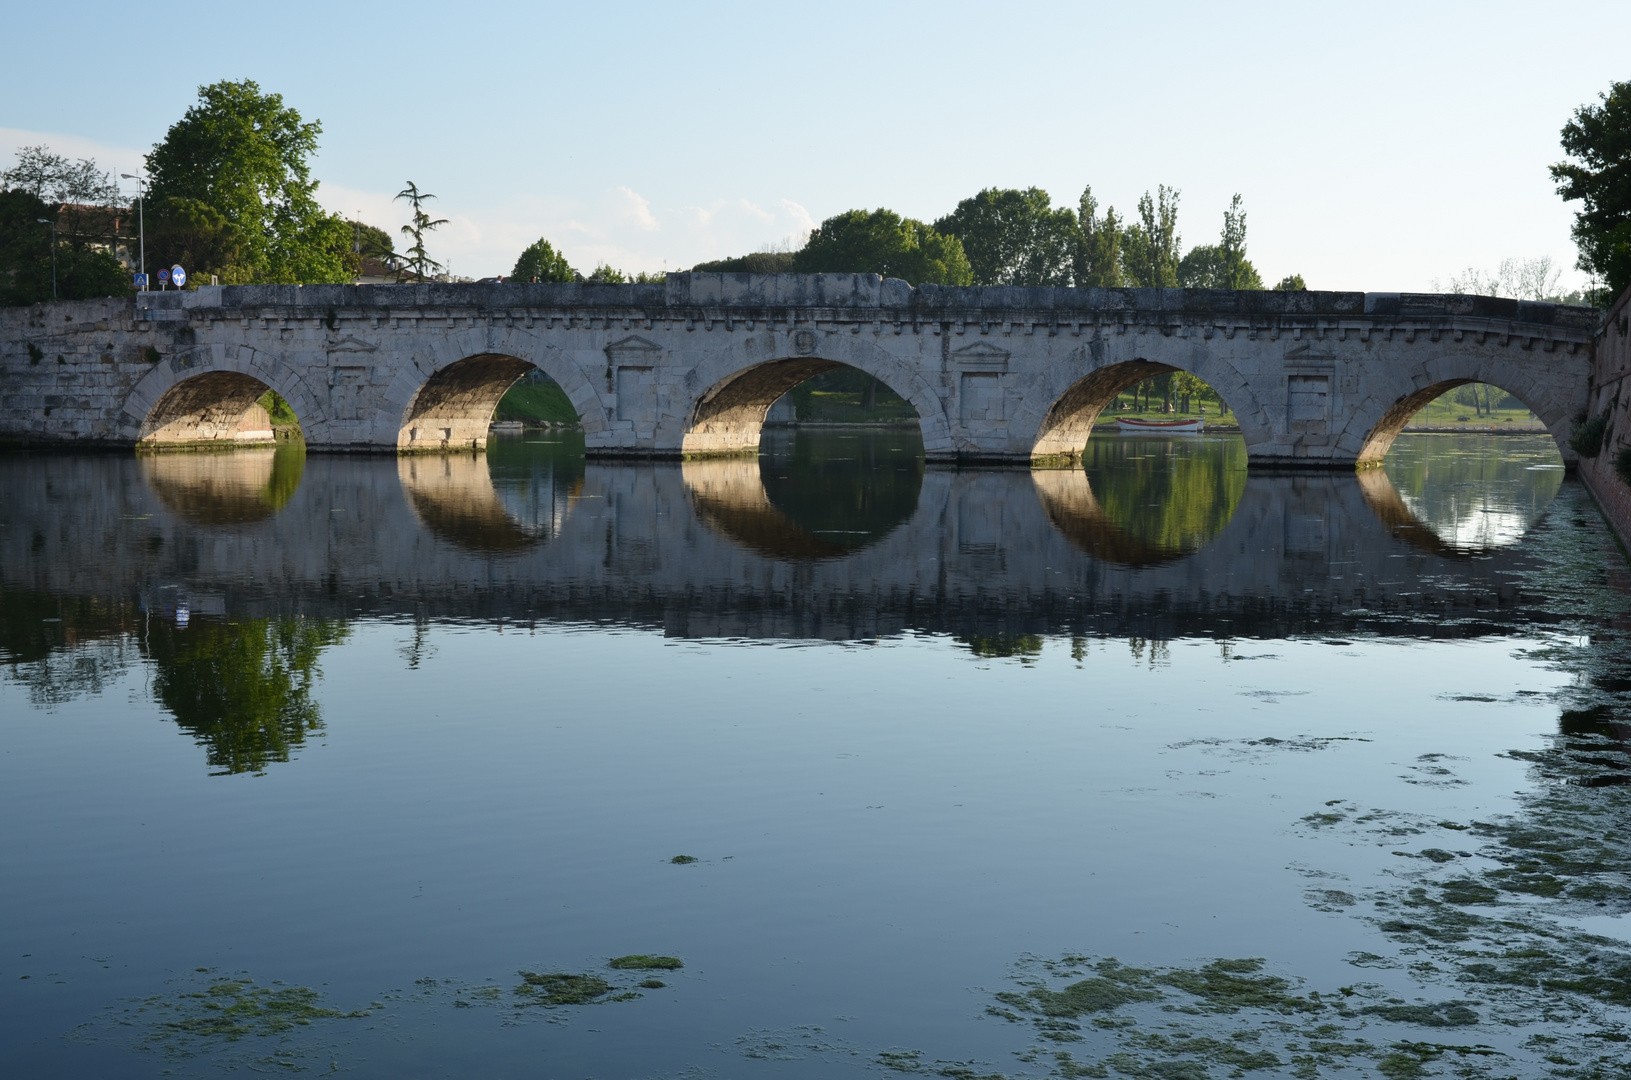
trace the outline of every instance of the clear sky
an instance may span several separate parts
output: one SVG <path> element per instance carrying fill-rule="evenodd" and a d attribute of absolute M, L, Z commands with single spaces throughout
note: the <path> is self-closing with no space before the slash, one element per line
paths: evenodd
<path fill-rule="evenodd" d="M 1469 267 L 1492 271 L 1502 258 L 1552 255 L 1575 286 L 1572 209 L 1557 198 L 1545 167 L 1561 157 L 1557 134 L 1574 109 L 1631 75 L 1631 3 L 1563 4 L 907 4 L 828 2 L 817 4 L 293 3 L 269 5 L 31 4 L 8 11 L 6 64 L 0 66 L 0 164 L 19 146 L 40 143 L 129 173 L 195 99 L 199 84 L 249 77 L 324 127 L 314 171 L 327 207 L 393 230 L 407 218 L 391 197 L 409 179 L 440 197 L 433 208 L 449 219 L 430 248 L 459 275 L 506 274 L 524 245 L 547 236 L 584 272 L 604 261 L 627 271 L 672 269 L 787 242 L 834 212 L 881 206 L 931 221 L 980 188 L 1040 186 L 1072 207 L 1085 184 L 1124 213 L 1160 182 L 1182 190 L 1179 226 L 1186 245 L 1215 241 L 1230 194 L 1242 193 L 1248 213 L 1248 253 L 1268 281 L 1299 271 L 1313 288 L 1420 290 Z"/>

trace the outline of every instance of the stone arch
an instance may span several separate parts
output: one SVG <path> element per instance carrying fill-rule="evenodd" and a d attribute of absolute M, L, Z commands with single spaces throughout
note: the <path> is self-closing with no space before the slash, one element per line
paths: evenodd
<path fill-rule="evenodd" d="M 871 343 L 848 341 L 806 329 L 784 334 L 767 334 L 769 342 L 751 342 L 729 359 L 731 371 L 713 379 L 693 403 L 684 423 L 681 446 L 685 456 L 743 453 L 757 448 L 768 409 L 784 394 L 812 376 L 843 366 L 855 368 L 879 380 L 916 409 L 926 456 L 932 459 L 953 457 L 952 440 L 940 396 L 919 371 Z M 756 351 L 765 358 L 753 359 Z"/>
<path fill-rule="evenodd" d="M 255 401 L 270 388 L 288 401 L 309 440 L 325 426 L 319 406 L 300 377 L 283 364 L 248 347 L 215 346 L 176 354 L 161 360 L 128 394 L 120 418 L 120 433 L 139 445 L 156 447 L 195 444 L 241 445 L 274 442 L 269 419 Z"/>
<path fill-rule="evenodd" d="M 1141 356 L 1103 365 L 1080 377 L 1054 399 L 1046 411 L 1032 447 L 1032 461 L 1055 461 L 1079 458 L 1099 416 L 1124 390 L 1148 378 L 1174 371 L 1189 371 L 1209 384 L 1235 413 L 1248 446 L 1272 437 L 1245 382 L 1232 369 L 1217 364 L 1195 365 Z"/>
<path fill-rule="evenodd" d="M 1476 382 L 1493 386 L 1517 398 L 1544 423 L 1557 445 L 1566 465 L 1572 466 L 1577 459 L 1568 443 L 1569 432 L 1575 417 L 1572 411 L 1551 401 L 1547 397 L 1512 388 L 1526 386 L 1528 379 L 1514 378 L 1510 386 L 1502 380 L 1509 374 L 1498 371 L 1474 370 L 1466 374 L 1457 374 L 1441 378 L 1401 394 L 1377 416 L 1371 408 L 1348 425 L 1350 432 L 1360 423 L 1368 423 L 1357 457 L 1358 467 L 1365 468 L 1380 465 L 1394 441 L 1412 417 L 1429 403 L 1450 390 Z"/>
<path fill-rule="evenodd" d="M 540 370 L 563 389 L 588 434 L 605 425 L 600 399 L 580 370 L 552 348 L 521 348 L 528 342 L 507 340 L 465 341 L 454 339 L 441 357 L 409 367 L 387 390 L 385 412 L 378 423 L 395 428 L 395 445 L 399 451 L 484 450 L 492 415 L 504 394 L 529 371 Z"/>

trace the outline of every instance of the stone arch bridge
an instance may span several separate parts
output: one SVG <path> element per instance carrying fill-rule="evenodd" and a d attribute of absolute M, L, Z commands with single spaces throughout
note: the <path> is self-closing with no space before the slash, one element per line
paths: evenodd
<path fill-rule="evenodd" d="M 1079 453 L 1100 413 L 1124 388 L 1163 371 L 1190 371 L 1216 389 L 1239 419 L 1252 465 L 1350 468 L 1379 460 L 1412 413 L 1450 387 L 1478 380 L 1508 390 L 1543 419 L 1568 462 L 1567 431 L 1586 403 L 1596 311 L 1471 296 L 1378 293 L 912 286 L 872 275 L 674 274 L 663 284 L 618 284 L 211 287 L 118 300 L 55 304 L 0 311 L 0 437 L 9 441 L 121 445 L 265 441 L 272 435 L 256 399 L 269 387 L 291 402 L 312 450 L 430 451 L 482 448 L 497 400 L 533 367 L 559 383 L 580 415 L 590 455 L 699 456 L 751 451 L 772 402 L 811 375 L 845 364 L 877 377 L 917 408 L 929 460 L 1060 461 Z"/>

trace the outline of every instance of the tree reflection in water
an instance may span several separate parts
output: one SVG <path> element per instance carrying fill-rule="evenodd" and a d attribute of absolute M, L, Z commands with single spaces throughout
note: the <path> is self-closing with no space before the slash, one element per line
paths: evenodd
<path fill-rule="evenodd" d="M 1367 500 L 1397 536 L 1432 550 L 1462 554 L 1474 554 L 1514 544 L 1539 520 L 1556 495 L 1565 474 L 1561 457 L 1550 435 L 1405 434 L 1395 441 L 1380 469 L 1361 476 Z"/>
<path fill-rule="evenodd" d="M 224 525 L 245 524 L 271 518 L 291 500 L 303 476 L 306 458 L 304 444 L 288 443 L 275 447 L 238 448 L 228 451 L 173 451 L 143 455 L 140 461 L 145 481 L 166 507 L 188 522 L 201 525 Z"/>
<path fill-rule="evenodd" d="M 1245 489 L 1247 476 L 1245 443 L 1238 437 L 1103 435 L 1089 439 L 1082 454 L 1080 469 L 1040 470 L 1032 474 L 1041 500 L 1055 526 L 1091 557 L 1124 566 L 1152 566 L 1180 559 L 1201 549 L 1229 523 Z"/>
<path fill-rule="evenodd" d="M 209 765 L 220 774 L 263 772 L 270 763 L 289 761 L 292 750 L 323 727 L 320 712 L 312 697 L 321 649 L 341 642 L 349 633 L 344 623 L 330 620 L 310 620 L 296 617 L 216 623 L 195 621 L 183 628 L 167 620 L 152 625 L 141 639 L 142 647 L 155 669 L 153 688 L 156 699 L 173 714 L 179 726 L 205 748 Z"/>
<path fill-rule="evenodd" d="M 685 462 L 682 470 L 687 493 L 698 515 L 719 532 L 761 555 L 781 559 L 819 559 L 843 556 L 879 540 L 910 518 L 917 508 L 924 472 L 921 434 L 914 428 L 858 428 L 830 430 L 765 431 L 758 459 L 717 459 Z"/>
<path fill-rule="evenodd" d="M 879 427 L 821 431 L 765 432 L 761 441 L 760 472 L 767 500 L 792 523 L 840 554 L 875 542 L 912 516 L 922 487 L 924 464 L 921 433 L 917 428 Z"/>

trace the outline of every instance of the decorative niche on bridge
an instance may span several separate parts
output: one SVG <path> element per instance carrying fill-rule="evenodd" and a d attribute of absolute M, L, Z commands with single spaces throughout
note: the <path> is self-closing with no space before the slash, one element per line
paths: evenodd
<path fill-rule="evenodd" d="M 1335 355 L 1315 354 L 1308 345 L 1287 351 L 1284 361 L 1287 374 L 1287 418 L 1289 432 L 1294 435 L 1322 435 L 1327 433 L 1332 412 L 1332 394 L 1336 363 Z"/>
<path fill-rule="evenodd" d="M 977 341 L 950 353 L 951 367 L 959 373 L 959 414 L 962 421 L 980 423 L 1006 420 L 1003 377 L 1008 370 L 1010 355 L 1008 351 L 988 342 Z"/>
<path fill-rule="evenodd" d="M 637 431 L 649 433 L 655 427 L 657 410 L 655 370 L 663 354 L 662 347 L 641 337 L 630 336 L 613 343 L 605 348 L 608 358 L 608 379 L 615 396 L 615 420 L 632 422 Z"/>

